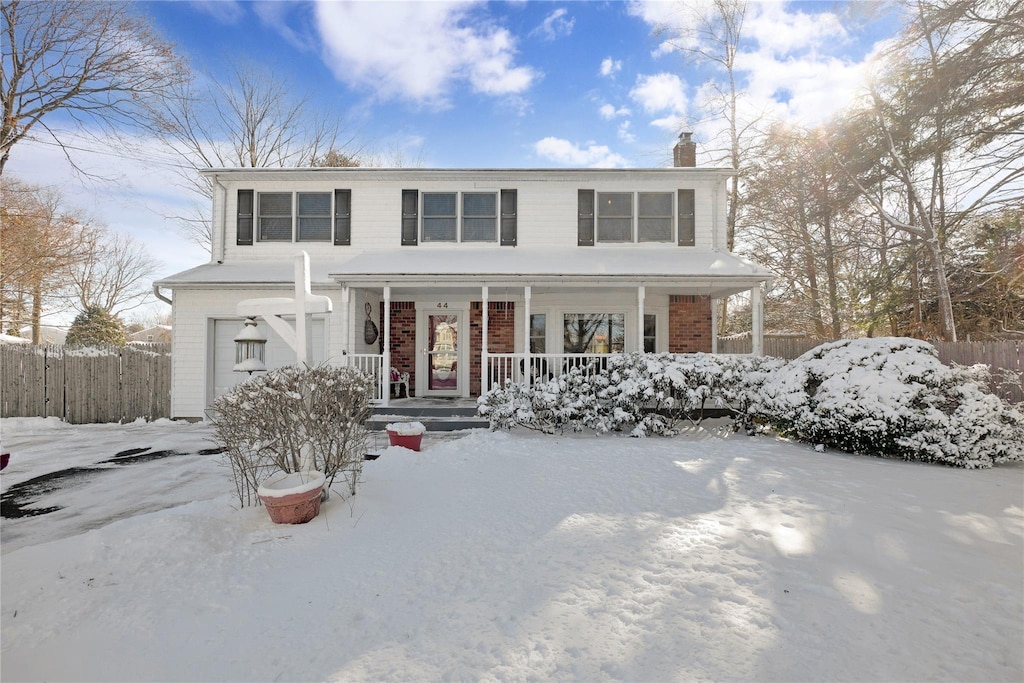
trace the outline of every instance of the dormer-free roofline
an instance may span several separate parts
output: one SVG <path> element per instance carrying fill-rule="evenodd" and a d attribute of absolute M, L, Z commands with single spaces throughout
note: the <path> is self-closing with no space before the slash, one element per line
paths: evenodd
<path fill-rule="evenodd" d="M 721 167 L 604 168 L 589 169 L 583 168 L 407 168 L 359 167 L 277 168 L 251 168 L 228 167 L 203 169 L 198 172 L 205 177 L 228 177 L 240 180 L 263 180 L 326 177 L 344 177 L 378 179 L 389 178 L 398 179 L 484 177 L 524 180 L 531 178 L 575 178 L 650 176 L 707 177 L 724 179 L 735 175 L 734 169 Z"/>

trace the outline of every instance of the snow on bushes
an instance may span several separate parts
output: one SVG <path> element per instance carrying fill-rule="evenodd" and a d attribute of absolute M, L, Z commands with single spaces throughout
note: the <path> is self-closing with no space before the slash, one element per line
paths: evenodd
<path fill-rule="evenodd" d="M 934 461 L 962 467 L 983 467 L 1024 457 L 1024 414 L 983 389 L 987 379 L 984 367 L 962 368 L 942 365 L 933 347 L 925 342 L 908 338 L 849 339 L 824 344 L 793 360 L 766 380 L 751 411 L 754 418 L 762 419 L 782 433 L 851 452 L 887 455 L 913 460 Z"/>
<path fill-rule="evenodd" d="M 591 429 L 600 432 L 629 430 L 632 435 L 673 434 L 679 421 L 702 409 L 708 399 L 742 417 L 769 370 L 784 363 L 777 359 L 711 355 L 702 353 L 682 355 L 633 353 L 612 356 L 590 365 L 570 367 L 564 374 L 529 388 L 511 383 L 494 388 L 479 400 L 480 413 L 490 419 L 492 428 L 509 428 L 520 426 L 550 433 L 568 428 L 577 431 Z"/>
<path fill-rule="evenodd" d="M 587 366 L 571 368 L 559 377 L 528 387 L 511 383 L 494 388 L 479 400 L 480 413 L 489 418 L 492 428 L 526 427 L 550 433 L 562 430 L 627 431 L 634 436 L 674 434 L 680 421 L 700 412 L 708 402 L 731 411 L 739 426 L 753 431 L 756 422 L 767 424 L 785 435 L 851 452 L 868 453 L 968 467 L 987 467 L 1000 462 L 1024 459 L 1024 413 L 981 388 L 987 385 L 986 366 L 949 368 L 941 363 L 931 345 L 914 339 L 886 338 L 847 340 L 825 344 L 788 363 L 780 359 L 703 354 L 628 354 L 612 356 Z"/>

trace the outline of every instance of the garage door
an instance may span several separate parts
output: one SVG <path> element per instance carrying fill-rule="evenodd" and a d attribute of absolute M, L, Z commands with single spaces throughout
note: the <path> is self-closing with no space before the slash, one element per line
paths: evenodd
<path fill-rule="evenodd" d="M 212 397 L 218 397 L 236 385 L 250 378 L 247 373 L 238 373 L 233 371 L 236 351 L 233 339 L 242 328 L 243 324 L 241 320 L 215 320 L 214 325 L 214 353 L 212 378 L 214 383 Z M 257 327 L 268 340 L 265 349 L 267 369 L 275 369 L 295 362 L 295 352 L 262 320 L 258 320 Z M 321 319 L 313 319 L 311 335 L 313 341 L 312 366 L 321 363 L 325 360 L 325 321 Z"/>

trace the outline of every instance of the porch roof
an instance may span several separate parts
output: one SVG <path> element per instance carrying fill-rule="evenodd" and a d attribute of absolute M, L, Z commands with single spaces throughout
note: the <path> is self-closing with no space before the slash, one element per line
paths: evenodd
<path fill-rule="evenodd" d="M 582 248 L 439 248 L 422 246 L 360 252 L 346 258 L 327 261 L 313 260 L 311 264 L 312 284 L 343 284 L 356 287 L 377 287 L 386 286 L 413 288 L 545 285 L 575 287 L 630 286 L 640 284 L 706 293 L 716 296 L 742 291 L 772 278 L 773 274 L 765 268 L 727 252 L 670 248 L 604 247 Z M 293 282 L 293 264 L 276 260 L 206 264 L 161 280 L 157 284 L 164 287 L 228 286 L 237 287 L 275 285 Z"/>

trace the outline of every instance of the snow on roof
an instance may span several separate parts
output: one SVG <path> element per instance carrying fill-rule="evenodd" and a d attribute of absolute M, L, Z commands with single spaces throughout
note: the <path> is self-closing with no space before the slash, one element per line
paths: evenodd
<path fill-rule="evenodd" d="M 550 279 L 672 279 L 701 278 L 730 279 L 753 283 L 771 279 L 774 274 L 760 266 L 727 252 L 692 250 L 620 248 L 529 248 L 436 249 L 427 247 L 363 251 L 346 258 L 326 262 L 311 259 L 311 281 L 316 283 L 347 282 L 407 281 L 428 279 L 436 281 L 468 280 L 477 281 L 501 278 L 513 280 Z M 161 280 L 158 285 L 168 287 L 213 284 L 276 284 L 293 282 L 294 268 L 290 260 L 274 261 L 245 261 L 203 265 Z"/>
<path fill-rule="evenodd" d="M 0 334 L 0 344 L 31 344 L 31 339 L 24 338 L 6 334 Z"/>

